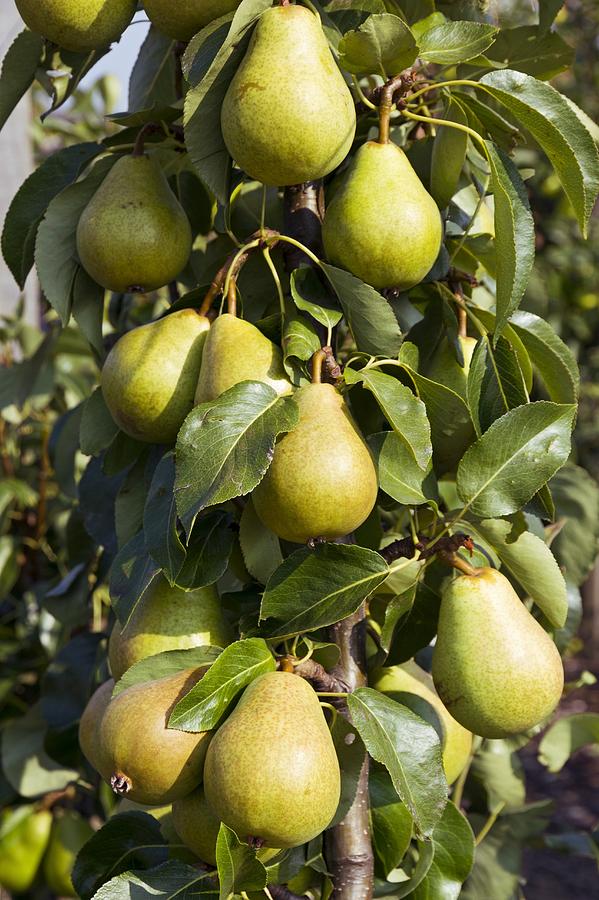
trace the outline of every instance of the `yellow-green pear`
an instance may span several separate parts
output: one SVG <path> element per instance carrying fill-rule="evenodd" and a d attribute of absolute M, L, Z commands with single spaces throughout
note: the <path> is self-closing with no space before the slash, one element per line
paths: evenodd
<path fill-rule="evenodd" d="M 557 707 L 563 688 L 563 665 L 554 642 L 527 610 L 505 576 L 493 569 L 486 567 L 452 579 L 443 592 L 432 670 L 435 685 L 441 699 L 453 717 L 467 729 L 485 738 L 501 738 L 526 731 L 544 720 Z"/>
<path fill-rule="evenodd" d="M 464 768 L 470 757 L 472 746 L 472 734 L 460 725 L 450 714 L 441 701 L 435 689 L 431 675 L 421 668 L 413 659 L 400 665 L 380 669 L 371 674 L 370 683 L 373 688 L 391 696 L 399 694 L 410 694 L 423 699 L 433 709 L 441 731 L 440 735 L 442 747 L 443 764 L 448 784 L 452 784 Z M 416 714 L 426 716 L 420 706 L 416 705 L 413 709 Z M 402 696 L 394 698 L 402 703 Z"/>
<path fill-rule="evenodd" d="M 37 811 L 30 805 L 11 810 L 7 809 L 0 814 L 0 888 L 15 894 L 20 894 L 29 890 L 35 878 L 49 840 L 52 826 L 52 814 L 46 810 Z"/>
<path fill-rule="evenodd" d="M 276 445 L 272 464 L 252 495 L 255 511 L 264 524 L 280 537 L 293 542 L 304 543 L 312 538 L 336 539 L 353 531 L 364 522 L 374 507 L 378 491 L 376 470 L 370 452 L 361 435 L 342 396 L 332 384 L 318 383 L 301 387 L 293 396 L 299 407 L 299 422 L 295 429 L 282 437 Z"/>
<path fill-rule="evenodd" d="M 460 365 L 456 357 L 454 349 L 445 336 L 436 349 L 435 354 L 430 364 L 424 373 L 426 377 L 453 390 L 461 396 L 466 397 L 467 391 L 468 376 L 472 359 L 477 343 L 475 338 L 468 336 L 459 336 L 458 340 L 460 344 L 464 360 L 464 366 Z"/>
<path fill-rule="evenodd" d="M 100 774 L 111 786 L 115 792 L 145 805 L 158 806 L 170 803 L 192 791 L 201 780 L 205 755 L 211 736 L 210 732 L 192 733 L 167 728 L 168 720 L 175 705 L 199 681 L 206 669 L 187 669 L 173 675 L 131 686 L 112 699 L 106 708 L 98 726 L 97 739 L 100 746 L 97 756 L 101 764 Z"/>
<path fill-rule="evenodd" d="M 232 630 L 224 618 L 218 593 L 214 585 L 187 592 L 172 586 L 160 575 L 149 587 L 137 604 L 131 617 L 123 629 L 116 622 L 109 641 L 109 658 L 112 675 L 117 680 L 133 665 L 140 660 L 167 651 L 209 645 L 225 647 L 233 640 Z"/>
<path fill-rule="evenodd" d="M 206 25 L 229 12 L 235 10 L 239 4 L 241 0 L 179 0 L 175 3 L 170 0 L 144 0 L 144 6 L 150 20 L 159 31 L 176 40 L 183 41 L 188 41 Z"/>
<path fill-rule="evenodd" d="M 113 690 L 116 682 L 111 678 L 99 687 L 94 693 L 88 702 L 81 718 L 79 728 L 79 744 L 82 752 L 92 767 L 99 773 L 103 772 L 108 765 L 102 754 L 98 736 L 100 723 L 111 700 Z"/>
<path fill-rule="evenodd" d="M 172 820 L 175 831 L 179 838 L 193 854 L 207 864 L 216 866 L 216 844 L 221 821 L 216 815 L 206 800 L 204 788 L 200 786 L 193 792 L 172 804 Z M 257 851 L 257 858 L 265 864 L 281 851 L 276 848 L 262 848 Z"/>
<path fill-rule="evenodd" d="M 28 28 L 63 48 L 80 53 L 86 53 L 93 50 L 103 48 L 119 38 L 131 21 L 137 6 L 137 0 L 67 0 L 15 0 L 18 11 Z"/>
<path fill-rule="evenodd" d="M 278 186 L 295 184 L 324 177 L 341 163 L 351 148 L 356 128 L 355 106 L 350 91 L 334 60 L 323 32 L 320 19 L 302 5 L 275 6 L 262 14 L 254 31 L 246 54 L 229 87 L 222 106 L 221 122 L 224 141 L 235 162 L 252 178 L 268 185 Z"/>
<path fill-rule="evenodd" d="M 273 672 L 260 676 L 248 686 L 233 712 L 216 733 L 208 750 L 204 772 L 204 787 L 207 801 L 217 817 L 234 830 L 241 840 L 259 839 L 268 847 L 288 848 L 303 844 L 320 834 L 330 823 L 336 811 L 340 796 L 340 770 L 334 745 L 318 698 L 312 687 L 301 677 L 283 672 Z"/>
<path fill-rule="evenodd" d="M 279 395 L 291 394 L 292 387 L 285 373 L 281 349 L 263 335 L 253 324 L 228 313 L 224 313 L 217 318 L 211 327 L 205 344 L 195 398 L 195 405 L 214 400 L 228 389 L 243 381 L 250 380 L 261 381 L 271 386 Z"/>
<path fill-rule="evenodd" d="M 117 292 L 148 292 L 159 288 L 176 279 L 189 260 L 192 243 L 191 227 L 185 212 L 171 189 L 161 168 L 154 159 L 144 154 L 132 154 L 118 159 L 81 215 L 77 230 L 77 249 L 82 265 L 95 281 L 107 289 Z"/>
<path fill-rule="evenodd" d="M 435 202 L 420 181 L 404 152 L 395 144 L 369 141 L 357 151 L 343 182 L 332 198 L 325 215 L 322 233 L 325 250 L 330 262 L 346 269 L 365 282 L 377 288 L 392 287 L 406 290 L 422 281 L 434 264 L 441 246 L 442 228 L 440 214 Z"/>
<path fill-rule="evenodd" d="M 184 309 L 134 329 L 120 338 L 109 353 L 103 367 L 101 378 L 102 393 L 113 418 L 120 428 L 135 439 L 151 443 L 168 444 L 174 441 L 184 420 L 194 406 L 194 397 L 201 366 L 202 352 L 210 324 L 208 319 L 191 309 Z"/>
<path fill-rule="evenodd" d="M 58 815 L 54 822 L 43 862 L 43 872 L 46 885 L 53 894 L 62 897 L 74 897 L 78 896 L 71 879 L 72 870 L 78 853 L 92 836 L 94 832 L 89 823 L 78 812 L 71 810 L 64 810 Z"/>

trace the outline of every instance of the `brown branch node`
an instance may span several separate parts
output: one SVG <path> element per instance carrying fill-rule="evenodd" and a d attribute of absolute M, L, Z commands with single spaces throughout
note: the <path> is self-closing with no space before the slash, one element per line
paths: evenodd
<path fill-rule="evenodd" d="M 433 542 L 429 539 L 419 535 L 419 540 L 415 543 L 411 537 L 404 538 L 395 541 L 379 551 L 387 563 L 391 563 L 400 558 L 412 559 L 419 550 L 421 560 L 436 555 L 453 554 L 463 547 L 472 553 L 474 546 L 473 539 L 468 535 L 462 532 L 442 537 Z"/>

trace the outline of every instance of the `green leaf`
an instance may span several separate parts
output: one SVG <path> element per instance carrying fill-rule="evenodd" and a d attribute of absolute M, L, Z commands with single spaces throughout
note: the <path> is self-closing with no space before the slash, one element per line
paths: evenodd
<path fill-rule="evenodd" d="M 250 498 L 245 506 L 241 516 L 239 537 L 241 549 L 245 565 L 249 573 L 258 581 L 265 585 L 273 572 L 283 563 L 283 558 L 278 537 L 262 524 L 256 513 Z"/>
<path fill-rule="evenodd" d="M 24 29 L 13 41 L 4 58 L 0 75 L 0 130 L 4 127 L 10 115 L 33 82 L 42 53 L 44 39 L 39 35 Z"/>
<path fill-rule="evenodd" d="M 417 585 L 415 595 L 407 592 L 394 600 L 391 605 L 395 608 L 393 617 L 396 621 L 393 633 L 393 637 L 386 665 L 396 665 L 407 661 L 419 651 L 428 646 L 436 633 L 440 604 L 440 595 L 429 585 L 421 581 Z M 388 630 L 386 620 L 384 629 L 388 632 L 394 623 L 390 621 Z"/>
<path fill-rule="evenodd" d="M 488 55 L 491 59 L 500 61 L 504 67 L 523 72 L 543 80 L 549 79 L 571 66 L 574 58 L 574 50 L 561 37 L 557 32 L 548 32 L 544 34 L 535 26 L 521 26 L 500 31 L 494 44 Z"/>
<path fill-rule="evenodd" d="M 5 260 L 19 286 L 23 288 L 28 274 L 33 264 L 36 234 L 43 215 L 52 199 L 76 179 L 86 165 L 104 148 L 98 143 L 84 143 L 62 149 L 45 159 L 23 184 L 13 199 L 5 219 L 2 236 L 2 251 Z"/>
<path fill-rule="evenodd" d="M 372 843 L 378 864 L 377 869 L 380 876 L 386 878 L 392 870 L 399 866 L 410 844 L 413 830 L 412 816 L 406 806 L 400 802 L 395 789 L 386 770 L 372 766 L 369 775 L 370 812 L 372 827 Z"/>
<path fill-rule="evenodd" d="M 364 369 L 357 371 L 347 367 L 344 374 L 346 382 L 350 384 L 360 383 L 373 394 L 381 410 L 394 431 L 410 452 L 419 467 L 425 471 L 429 465 L 432 457 L 431 430 L 427 416 L 425 404 L 413 394 L 411 390 L 394 377 L 376 369 Z"/>
<path fill-rule="evenodd" d="M 138 871 L 128 869 L 105 883 L 93 896 L 93 900 L 139 900 L 143 897 L 163 898 L 169 900 L 176 898 L 202 898 L 202 900 L 218 900 L 219 895 L 210 872 L 201 871 L 176 859 L 169 859 L 168 861 L 152 868 Z"/>
<path fill-rule="evenodd" d="M 338 48 L 340 65 L 348 71 L 359 74 L 377 74 L 385 78 L 400 72 L 411 65 L 415 61 L 417 54 L 417 47 L 415 39 L 407 24 L 400 17 L 387 13 L 371 16 L 355 31 L 348 31 L 340 40 Z"/>
<path fill-rule="evenodd" d="M 112 817 L 95 833 L 78 854 L 73 869 L 72 879 L 78 895 L 85 900 L 92 898 L 104 882 L 116 875 L 135 868 L 141 869 L 150 867 L 168 859 L 168 845 L 161 833 L 159 822 L 148 814 L 136 811 L 118 814 Z"/>
<path fill-rule="evenodd" d="M 518 311 L 511 316 L 510 325 L 521 339 L 535 368 L 543 382 L 551 400 L 557 403 L 573 403 L 577 401 L 580 378 L 577 363 L 570 349 L 557 335 L 549 323 L 530 312 Z"/>
<path fill-rule="evenodd" d="M 75 274 L 72 295 L 72 315 L 80 331 L 90 344 L 99 360 L 103 360 L 105 355 L 102 330 L 103 322 L 105 289 L 97 284 L 83 268 L 79 267 Z"/>
<path fill-rule="evenodd" d="M 499 337 L 509 318 L 520 303 L 528 282 L 534 261 L 535 249 L 534 224 L 525 187 L 515 166 L 506 154 L 490 141 L 486 141 L 491 172 L 491 181 L 495 206 L 495 235 L 497 295 L 497 316 L 495 330 L 495 341 Z"/>
<path fill-rule="evenodd" d="M 575 409 L 572 405 L 539 401 L 512 410 L 493 423 L 488 430 L 465 454 L 459 465 L 457 475 L 457 489 L 460 498 L 474 514 L 483 517 L 507 515 L 520 509 L 555 473 L 567 459 L 570 452 L 571 432 Z"/>
<path fill-rule="evenodd" d="M 195 520 L 188 542 L 185 560 L 181 569 L 175 578 L 176 585 L 185 590 L 191 590 L 206 586 L 214 583 L 225 574 L 235 539 L 231 517 L 225 510 L 218 509 L 209 511 Z"/>
<path fill-rule="evenodd" d="M 126 625 L 141 597 L 160 572 L 160 568 L 147 551 L 143 531 L 140 532 L 125 544 L 114 559 L 110 572 L 110 594 L 112 606 L 122 627 Z"/>
<path fill-rule="evenodd" d="M 212 665 L 222 653 L 222 648 L 209 645 L 185 649 L 166 651 L 141 659 L 129 668 L 117 682 L 111 696 L 116 697 L 123 691 L 137 684 L 170 676 L 186 669 Z"/>
<path fill-rule="evenodd" d="M 388 566 L 380 554 L 357 546 L 323 543 L 314 550 L 303 548 L 289 555 L 269 579 L 263 597 L 260 615 L 261 620 L 272 618 L 278 620 L 261 627 L 261 632 L 271 637 L 284 638 L 330 625 L 354 613 L 363 601 L 388 576 Z"/>
<path fill-rule="evenodd" d="M 475 781 L 482 783 L 487 796 L 487 804 L 489 809 L 494 809 L 504 802 L 508 808 L 518 808 L 524 805 L 526 797 L 526 790 L 523 767 L 516 750 L 510 741 L 502 740 L 486 740 L 474 756 L 470 770 Z"/>
<path fill-rule="evenodd" d="M 587 235 L 587 225 L 599 188 L 599 154 L 592 137 L 563 97 L 551 86 L 528 75 L 510 70 L 491 72 L 483 77 L 480 83 L 521 122 L 543 149 L 551 162 L 574 209 L 583 235 Z"/>
<path fill-rule="evenodd" d="M 348 706 L 353 723 L 359 732 L 371 756 L 387 768 L 399 797 L 410 811 L 417 832 L 423 836 L 430 836 L 441 817 L 447 801 L 447 786 L 441 762 L 441 746 L 435 729 L 404 706 L 370 688 L 360 688 L 348 696 Z"/>
<path fill-rule="evenodd" d="M 526 531 L 521 533 L 516 540 L 511 540 L 512 525 L 509 521 L 494 519 L 486 519 L 474 524 L 476 529 L 494 548 L 502 562 L 526 591 L 554 627 L 559 628 L 564 626 L 568 610 L 566 583 L 553 554 L 547 545 L 533 533 Z"/>
<path fill-rule="evenodd" d="M 220 888 L 220 900 L 228 900 L 233 895 L 249 891 L 263 891 L 267 883 L 267 872 L 262 863 L 256 859 L 256 851 L 240 841 L 234 831 L 221 822 L 216 845 L 216 853 L 218 873 Z"/>
<path fill-rule="evenodd" d="M 52 791 L 62 791 L 69 783 L 77 780 L 78 773 L 51 758 L 45 750 L 45 740 L 48 727 L 46 721 L 42 717 L 39 704 L 34 704 L 25 714 L 5 725 L 2 732 L 2 745 L 1 749 L 2 771 L 11 786 L 22 796 L 28 798 L 38 797 Z"/>
<path fill-rule="evenodd" d="M 77 256 L 76 233 L 80 216 L 114 163 L 116 158 L 112 157 L 100 161 L 85 179 L 67 187 L 51 201 L 38 230 L 35 248 L 35 262 L 42 289 L 48 301 L 58 313 L 64 326 L 68 323 L 72 309 L 74 281 L 80 268 Z"/>
<path fill-rule="evenodd" d="M 498 146 L 507 151 L 513 150 L 520 133 L 516 126 L 490 106 L 474 96 L 457 90 L 453 95 L 458 98 L 460 102 L 478 121 L 469 123 L 477 130 L 481 130 L 482 135 L 486 131 L 488 135 Z"/>
<path fill-rule="evenodd" d="M 160 106 L 167 107 L 176 100 L 176 61 L 174 52 L 175 41 L 151 27 L 141 47 L 131 73 L 129 84 L 128 109 L 133 111 L 144 110 L 152 106 Z"/>
<path fill-rule="evenodd" d="M 502 335 L 494 348 L 487 336 L 480 341 L 475 351 L 468 376 L 467 392 L 469 405 L 473 419 L 478 426 L 477 431 L 479 436 L 497 419 L 512 408 L 528 403 L 529 399 L 523 374 L 521 370 L 518 356 L 511 343 Z"/>
<path fill-rule="evenodd" d="M 423 60 L 440 64 L 455 64 L 465 62 L 484 52 L 494 41 L 498 31 L 494 26 L 465 21 L 455 21 L 436 26 L 427 31 L 420 36 L 418 55 Z"/>
<path fill-rule="evenodd" d="M 445 126 L 439 126 L 433 144 L 431 164 L 431 193 L 440 208 L 444 209 L 449 203 L 457 189 L 460 176 L 465 161 L 468 139 L 467 133 L 458 129 Z M 468 119 L 461 106 L 451 95 L 440 118 L 468 126 Z"/>
<path fill-rule="evenodd" d="M 539 761 L 554 773 L 559 772 L 571 756 L 580 748 L 589 744 L 599 744 L 599 714 L 591 713 L 581 713 L 558 719 L 546 732 L 539 745 Z"/>
<path fill-rule="evenodd" d="M 178 533 L 176 508 L 174 495 L 175 473 L 175 464 L 174 453 L 171 451 L 164 456 L 155 469 L 145 505 L 143 518 L 145 542 L 147 550 L 172 586 L 175 582 L 185 560 L 186 552 Z"/>
<path fill-rule="evenodd" d="M 428 473 L 419 468 L 412 455 L 395 432 L 384 432 L 371 435 L 366 439 L 374 457 L 379 485 L 382 490 L 399 503 L 407 505 L 420 505 L 430 501 L 425 492 L 424 482 L 428 477 Z"/>
<path fill-rule="evenodd" d="M 101 388 L 97 387 L 84 403 L 80 429 L 80 449 L 83 454 L 90 456 L 97 456 L 110 445 L 119 430 L 107 407 L 102 394 Z"/>
<path fill-rule="evenodd" d="M 216 726 L 236 696 L 251 682 L 261 675 L 276 670 L 275 661 L 265 641 L 258 638 L 251 638 L 233 643 L 225 649 L 201 680 L 176 704 L 169 718 L 169 727 L 184 731 L 197 732 L 208 731 Z"/>
<path fill-rule="evenodd" d="M 332 297 L 319 279 L 314 268 L 307 266 L 301 266 L 292 272 L 290 282 L 291 294 L 295 304 L 299 310 L 306 312 L 326 328 L 334 328 L 339 322 L 343 315 L 342 311 L 330 307 Z"/>
<path fill-rule="evenodd" d="M 348 324 L 359 350 L 372 355 L 378 355 L 392 358 L 397 356 L 401 343 L 401 332 L 392 307 L 373 287 L 364 283 L 350 273 L 321 262 L 321 267 L 338 297 Z"/>
<path fill-rule="evenodd" d="M 188 416 L 179 433 L 176 452 L 177 466 L 175 494 L 179 515 L 185 528 L 189 532 L 197 515 L 202 509 L 248 493 L 257 486 L 270 464 L 277 436 L 294 428 L 297 424 L 299 416 L 297 405 L 289 398 L 281 399 L 271 386 L 261 382 L 245 381 L 231 388 L 214 401 L 197 406 Z"/>
<path fill-rule="evenodd" d="M 595 562 L 599 548 L 599 488 L 595 479 L 581 467 L 568 464 L 554 476 L 549 485 L 555 501 L 558 519 L 563 522 L 563 526 L 552 542 L 551 546 L 559 564 L 564 570 L 567 580 L 579 586 L 585 581 Z"/>
<path fill-rule="evenodd" d="M 436 825 L 432 833 L 433 859 L 425 877 L 410 896 L 416 900 L 429 900 L 436 897 L 446 900 L 457 900 L 461 892 L 461 887 L 472 869 L 474 858 L 474 837 L 468 821 L 453 803 L 449 802 L 445 807 L 442 818 Z"/>

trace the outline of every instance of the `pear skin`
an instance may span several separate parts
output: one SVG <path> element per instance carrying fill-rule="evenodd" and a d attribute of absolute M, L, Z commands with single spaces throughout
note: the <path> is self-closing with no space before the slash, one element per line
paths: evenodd
<path fill-rule="evenodd" d="M 255 510 L 262 522 L 282 539 L 304 544 L 311 538 L 321 537 L 331 540 L 350 533 L 363 523 L 374 507 L 378 491 L 376 470 L 370 453 L 341 395 L 331 384 L 306 385 L 293 394 L 300 411 L 299 422 L 295 429 L 282 437 L 276 445 L 272 464 L 252 495 Z"/>
<path fill-rule="evenodd" d="M 132 19 L 137 6 L 137 0 L 86 0 L 82 3 L 75 0 L 15 0 L 18 11 L 29 29 L 64 48 L 79 53 L 86 53 L 92 50 L 103 48 L 119 38 Z"/>
<path fill-rule="evenodd" d="M 162 170 L 155 160 L 145 155 L 131 155 L 120 158 L 114 165 L 81 215 L 77 230 L 77 250 L 82 265 L 95 281 L 107 289 L 117 292 L 148 292 L 159 288 L 176 279 L 189 260 L 192 243 L 191 227 L 184 211 L 170 187 Z"/>
<path fill-rule="evenodd" d="M 100 773 L 107 767 L 108 763 L 102 756 L 98 736 L 99 726 L 110 701 L 115 684 L 115 680 L 111 678 L 98 688 L 89 700 L 81 718 L 79 728 L 79 743 L 81 751 L 93 768 Z"/>
<path fill-rule="evenodd" d="M 393 287 L 406 290 L 421 282 L 433 266 L 440 250 L 442 237 L 441 217 L 435 202 L 425 189 L 403 151 L 395 144 L 370 141 L 358 150 L 341 185 L 332 198 L 325 214 L 322 233 L 325 250 L 330 262 L 346 269 L 365 282 L 377 288 Z"/>
<path fill-rule="evenodd" d="M 64 810 L 55 820 L 46 852 L 43 861 L 43 872 L 46 885 L 53 894 L 59 897 L 78 897 L 71 879 L 71 875 L 77 855 L 81 849 L 93 835 L 94 831 L 86 820 L 78 813 L 72 810 Z"/>
<path fill-rule="evenodd" d="M 113 418 L 122 430 L 135 439 L 150 443 L 167 444 L 173 443 L 184 420 L 193 407 L 194 397 L 201 366 L 202 353 L 210 324 L 208 319 L 191 309 L 183 309 L 126 333 L 111 350 L 104 364 L 101 377 L 102 393 Z"/>
<path fill-rule="evenodd" d="M 235 709 L 216 733 L 208 750 L 204 772 L 204 787 L 207 800 L 217 817 L 234 830 L 241 840 L 261 839 L 267 847 L 289 848 L 306 843 L 326 829 L 336 812 L 340 795 L 340 770 L 333 742 L 323 712 L 313 688 L 299 676 L 283 672 L 273 672 L 261 676 L 249 685 Z"/>
<path fill-rule="evenodd" d="M 334 60 L 322 30 L 320 19 L 309 10 L 298 5 L 272 7 L 262 14 L 254 31 L 246 54 L 229 87 L 222 106 L 221 122 L 224 141 L 233 159 L 252 179 L 274 186 L 291 185 L 324 177 L 341 163 L 351 148 L 356 128 L 355 106 L 350 91 Z"/>
<path fill-rule="evenodd" d="M 248 380 L 261 381 L 271 386 L 279 395 L 291 394 L 292 388 L 284 369 L 281 349 L 263 335 L 255 325 L 225 312 L 215 320 L 210 329 L 203 352 L 201 369 L 195 396 L 195 405 L 217 399 L 221 394 L 238 383 Z"/>
<path fill-rule="evenodd" d="M 156 28 L 164 34 L 176 40 L 187 42 L 207 24 L 236 9 L 239 4 L 240 0 L 185 0 L 181 2 L 174 3 L 170 0 L 144 0 L 144 7 L 150 20 Z"/>
<path fill-rule="evenodd" d="M 426 377 L 453 390 L 466 399 L 467 393 L 468 376 L 472 359 L 477 343 L 476 339 L 468 336 L 464 337 L 458 337 L 464 359 L 464 365 L 460 366 L 456 358 L 454 350 L 450 345 L 447 339 L 443 338 L 430 365 L 425 373 Z"/>
<path fill-rule="evenodd" d="M 561 698 L 564 680 L 562 661 L 554 642 L 527 610 L 505 576 L 492 568 L 483 568 L 475 575 L 462 575 L 452 580 L 443 592 L 432 670 L 435 686 L 441 699 L 453 717 L 468 730 L 485 738 L 501 738 L 527 731 L 550 715 Z"/>
<path fill-rule="evenodd" d="M 46 810 L 35 811 L 33 807 L 23 807 L 17 810 L 3 810 L 0 816 L 0 826 L 2 833 L 0 840 L 0 887 L 15 894 L 21 894 L 29 890 L 33 883 L 50 837 L 52 825 L 52 814 Z"/>
<path fill-rule="evenodd" d="M 431 675 L 421 668 L 413 659 L 401 665 L 384 668 L 373 672 L 369 680 L 373 688 L 391 696 L 402 703 L 402 697 L 392 695 L 403 694 L 411 694 L 424 699 L 433 708 L 440 726 L 443 764 L 448 784 L 453 784 L 468 762 L 472 748 L 472 734 L 460 725 L 449 713 L 441 701 L 435 689 Z M 413 711 L 420 715 L 419 707 L 415 707 Z"/>
<path fill-rule="evenodd" d="M 112 675 L 117 680 L 133 665 L 140 660 L 165 651 L 211 645 L 225 648 L 233 639 L 233 634 L 223 615 L 219 596 L 214 585 L 187 592 L 172 586 L 161 576 L 154 581 L 143 595 L 124 629 L 116 622 L 109 641 L 109 658 Z"/>
<path fill-rule="evenodd" d="M 207 669 L 188 669 L 160 679 L 131 686 L 110 701 L 99 723 L 97 738 L 100 746 L 98 755 L 102 766 L 100 773 L 118 794 L 145 805 L 158 806 L 170 803 L 192 791 L 201 781 L 204 761 L 211 732 L 190 733 L 168 728 L 168 720 L 175 705 L 199 680 Z"/>

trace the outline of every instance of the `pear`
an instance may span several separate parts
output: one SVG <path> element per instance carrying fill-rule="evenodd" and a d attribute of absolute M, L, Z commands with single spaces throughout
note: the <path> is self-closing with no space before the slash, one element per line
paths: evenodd
<path fill-rule="evenodd" d="M 101 377 L 102 393 L 113 418 L 122 430 L 135 439 L 152 443 L 168 444 L 174 441 L 184 420 L 193 407 L 194 397 L 201 366 L 202 351 L 210 325 L 209 320 L 191 309 L 183 309 L 126 333 L 112 348 L 104 364 Z"/>
<path fill-rule="evenodd" d="M 441 246 L 442 230 L 440 214 L 435 202 L 425 189 L 403 151 L 394 144 L 369 141 L 357 151 L 343 182 L 332 198 L 325 215 L 322 233 L 325 250 L 330 262 L 345 268 L 363 281 L 377 288 L 392 287 L 407 290 L 422 281 L 434 264 Z"/>
<path fill-rule="evenodd" d="M 467 392 L 468 376 L 472 359 L 477 343 L 475 338 L 467 336 L 459 336 L 458 340 L 461 347 L 464 360 L 463 367 L 458 363 L 454 350 L 447 339 L 443 338 L 437 349 L 429 367 L 425 373 L 426 377 L 453 390 L 466 399 Z"/>
<path fill-rule="evenodd" d="M 0 887 L 12 893 L 20 894 L 29 890 L 35 878 L 50 837 L 52 825 L 52 814 L 46 810 L 37 811 L 31 806 L 23 806 L 15 810 L 4 810 L 0 815 Z"/>
<path fill-rule="evenodd" d="M 77 812 L 70 810 L 64 810 L 56 819 L 53 825 L 48 845 L 43 862 L 43 872 L 46 885 L 52 893 L 60 897 L 78 897 L 71 879 L 71 875 L 77 854 L 92 836 L 94 832 L 88 822 Z"/>
<path fill-rule="evenodd" d="M 316 694 L 311 686 L 299 676 L 283 672 L 272 672 L 259 677 L 247 687 L 236 708 L 216 733 L 208 750 L 204 772 L 204 785 L 207 801 L 218 817 L 237 833 L 241 840 L 259 839 L 268 847 L 287 848 L 301 845 L 319 835 L 330 823 L 336 811 L 340 796 L 340 770 L 332 739 Z"/>
<path fill-rule="evenodd" d="M 123 691 L 110 701 L 97 727 L 98 752 L 97 757 L 101 765 L 100 774 L 112 787 L 115 792 L 144 805 L 158 806 L 170 803 L 192 791 L 201 780 L 204 760 L 211 733 L 190 733 L 168 728 L 168 720 L 174 706 L 199 680 L 207 669 L 188 669 L 154 681 L 136 684 Z"/>
<path fill-rule="evenodd" d="M 195 405 L 214 400 L 231 387 L 243 381 L 250 380 L 261 381 L 269 385 L 280 395 L 291 393 L 292 387 L 285 373 L 281 349 L 263 335 L 254 325 L 225 312 L 214 322 L 207 337 L 202 358 L 202 363 L 195 398 Z"/>
<path fill-rule="evenodd" d="M 245 56 L 226 93 L 221 112 L 221 122 L 224 141 L 233 159 L 251 178 L 272 186 L 291 185 L 324 177 L 341 163 L 351 148 L 356 128 L 355 106 L 350 91 L 334 60 L 322 30 L 320 19 L 309 10 L 299 5 L 286 5 L 267 9 L 259 19 Z"/>
<path fill-rule="evenodd" d="M 341 395 L 331 384 L 317 383 L 301 387 L 293 396 L 299 408 L 299 422 L 295 429 L 284 436 L 276 445 L 272 464 L 252 495 L 255 510 L 262 522 L 281 538 L 301 544 L 315 537 L 334 539 L 350 533 L 363 523 L 373 509 L 377 495 L 377 474 L 371 455 Z"/>
<path fill-rule="evenodd" d="M 118 39 L 131 21 L 137 6 L 137 0 L 86 0 L 82 3 L 77 0 L 15 0 L 18 11 L 28 28 L 63 48 L 80 53 L 87 53 L 96 49 L 101 49 Z"/>
<path fill-rule="evenodd" d="M 97 689 L 87 704 L 80 721 L 79 730 L 79 744 L 82 752 L 90 764 L 96 771 L 101 772 L 105 770 L 109 764 L 102 755 L 98 737 L 99 725 L 110 702 L 115 684 L 115 680 L 111 678 Z"/>
<path fill-rule="evenodd" d="M 239 4 L 240 0 L 185 0 L 174 3 L 170 0 L 144 0 L 144 6 L 150 20 L 159 31 L 176 40 L 183 41 L 189 41 L 201 28 L 220 17 L 236 9 Z"/>
<path fill-rule="evenodd" d="M 162 170 L 155 160 L 144 154 L 132 155 L 120 158 L 114 165 L 81 215 L 77 229 L 77 249 L 82 265 L 95 281 L 107 289 L 117 292 L 148 292 L 161 287 L 175 279 L 188 262 L 192 244 L 191 227 L 184 211 L 171 189 Z"/>
<path fill-rule="evenodd" d="M 223 615 L 217 590 L 213 585 L 187 592 L 171 586 L 161 575 L 150 586 L 139 601 L 125 628 L 115 623 L 109 642 L 109 658 L 112 675 L 117 680 L 135 663 L 142 659 L 165 651 L 210 645 L 224 647 L 233 641 L 233 634 Z"/>
<path fill-rule="evenodd" d="M 432 677 L 412 659 L 400 665 L 380 669 L 372 673 L 369 680 L 374 689 L 391 696 L 399 702 L 410 707 L 415 713 L 429 720 L 427 712 L 418 701 L 412 705 L 410 696 L 423 699 L 436 715 L 431 723 L 439 730 L 442 746 L 443 764 L 448 784 L 453 783 L 465 767 L 470 757 L 472 746 L 472 734 L 460 725 L 449 713 L 441 701 L 435 689 Z"/>
<path fill-rule="evenodd" d="M 432 670 L 435 685 L 441 699 L 453 717 L 468 730 L 487 738 L 501 738 L 526 731 L 548 717 L 559 701 L 563 687 L 563 665 L 554 642 L 527 610 L 504 575 L 493 569 L 485 567 L 455 578 L 443 591 Z"/>

